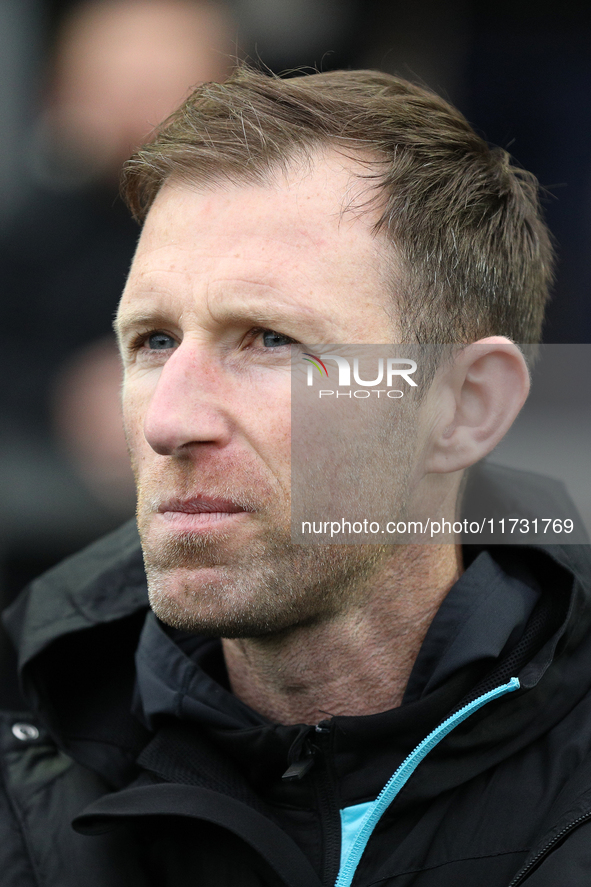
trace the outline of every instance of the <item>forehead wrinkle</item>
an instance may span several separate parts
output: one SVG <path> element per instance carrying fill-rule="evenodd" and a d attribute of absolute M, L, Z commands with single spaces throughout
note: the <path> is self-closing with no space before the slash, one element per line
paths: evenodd
<path fill-rule="evenodd" d="M 116 330 L 123 325 L 129 326 L 134 325 L 139 326 L 160 321 L 170 322 L 171 318 L 179 314 L 174 310 L 178 293 L 170 284 L 170 272 L 157 269 L 146 268 L 137 270 L 132 268 L 131 272 L 119 303 L 116 314 L 114 324 Z M 173 273 L 178 274 L 184 273 L 173 269 Z"/>
<path fill-rule="evenodd" d="M 300 294 L 286 292 L 283 287 L 269 282 L 261 283 L 248 278 L 233 278 L 223 281 L 216 281 L 208 285 L 206 297 L 209 311 L 212 316 L 218 314 L 225 318 L 233 316 L 243 319 L 245 315 L 253 316 L 257 314 L 283 316 L 282 311 L 313 319 L 329 317 L 317 309 L 303 303 Z M 235 284 L 249 292 L 232 291 Z"/>

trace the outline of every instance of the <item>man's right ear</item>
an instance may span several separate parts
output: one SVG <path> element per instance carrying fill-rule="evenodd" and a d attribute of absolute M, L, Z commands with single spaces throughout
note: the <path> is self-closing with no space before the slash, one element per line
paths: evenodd
<path fill-rule="evenodd" d="M 488 337 L 463 348 L 436 378 L 429 396 L 434 398 L 431 415 L 429 440 L 424 467 L 425 473 L 449 473 L 467 468 L 486 456 L 500 442 L 515 420 L 529 393 L 530 379 L 524 356 L 519 347 L 504 337 Z"/>

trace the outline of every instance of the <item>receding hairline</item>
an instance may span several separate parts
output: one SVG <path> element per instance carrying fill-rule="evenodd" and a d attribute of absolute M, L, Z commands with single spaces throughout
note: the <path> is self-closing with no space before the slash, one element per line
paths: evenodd
<path fill-rule="evenodd" d="M 214 179 L 262 181 L 270 170 L 289 164 L 296 153 L 304 157 L 331 145 L 348 152 L 371 154 L 374 163 L 391 162 L 391 127 L 398 124 L 392 114 L 393 109 L 410 114 L 414 127 L 426 112 L 434 117 L 444 116 L 448 126 L 473 140 L 482 148 L 485 144 L 469 125 L 460 111 L 433 91 L 386 73 L 369 69 L 317 72 L 295 77 L 270 76 L 241 62 L 225 83 L 204 83 L 196 87 L 183 104 L 154 130 L 154 138 L 132 156 L 123 168 L 122 193 L 135 218 L 142 222 L 156 194 L 172 169 Z M 193 114 L 205 125 L 202 129 L 193 128 Z M 342 116 L 348 117 L 346 125 L 333 125 Z M 417 148 L 420 143 L 411 141 L 404 150 Z M 390 104 L 386 112 L 382 102 L 385 96 Z M 367 128 L 373 126 L 373 137 L 368 137 Z M 376 142 L 375 127 L 381 131 Z M 141 184 L 137 191 L 138 171 Z M 178 142 L 175 135 L 183 132 Z"/>
<path fill-rule="evenodd" d="M 153 201 L 164 187 L 186 187 L 202 193 L 210 193 L 235 186 L 269 187 L 292 184 L 294 177 L 311 175 L 323 161 L 329 164 L 335 157 L 345 171 L 349 170 L 351 184 L 360 183 L 359 192 L 349 201 L 343 204 L 342 213 L 364 211 L 371 211 L 374 207 L 371 200 L 358 207 L 353 201 L 364 197 L 371 191 L 375 191 L 375 211 L 383 211 L 386 201 L 373 179 L 380 167 L 385 168 L 388 162 L 387 157 L 379 155 L 379 151 L 355 143 L 350 140 L 325 139 L 306 146 L 294 145 L 288 153 L 276 158 L 264 168 L 222 168 L 216 171 L 194 169 L 189 166 L 176 168 L 163 178 L 154 194 Z M 146 210 L 146 217 L 152 205 Z M 380 200 L 384 206 L 379 207 Z M 366 179 L 366 187 L 362 186 Z"/>

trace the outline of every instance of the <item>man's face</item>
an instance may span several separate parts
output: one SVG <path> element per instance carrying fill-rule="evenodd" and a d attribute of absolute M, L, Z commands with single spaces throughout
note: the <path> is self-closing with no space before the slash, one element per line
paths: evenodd
<path fill-rule="evenodd" d="M 360 588 L 386 553 L 376 546 L 295 546 L 290 540 L 290 343 L 381 343 L 397 340 L 389 312 L 384 244 L 371 233 L 372 215 L 342 212 L 360 187 L 351 162 L 334 155 L 320 157 L 312 170 L 293 170 L 290 175 L 266 186 L 220 184 L 206 190 L 174 182 L 163 187 L 148 215 L 119 310 L 118 325 L 125 368 L 123 397 L 126 431 L 138 488 L 138 518 L 153 609 L 162 620 L 181 628 L 227 637 L 256 636 L 334 615 L 351 604 L 352 589 Z"/>

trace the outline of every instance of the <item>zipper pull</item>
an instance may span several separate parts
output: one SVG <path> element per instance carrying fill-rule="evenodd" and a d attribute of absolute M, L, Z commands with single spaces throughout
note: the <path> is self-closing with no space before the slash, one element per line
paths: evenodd
<path fill-rule="evenodd" d="M 301 732 L 290 748 L 288 758 L 289 766 L 282 776 L 282 779 L 289 780 L 300 780 L 311 770 L 315 762 L 314 756 L 319 749 L 310 741 L 309 736 L 314 728 L 310 726 L 306 726 Z"/>
<path fill-rule="evenodd" d="M 282 779 L 287 780 L 300 780 L 311 770 L 314 764 L 314 757 L 312 752 L 308 756 L 295 763 L 291 764 L 282 776 Z"/>

